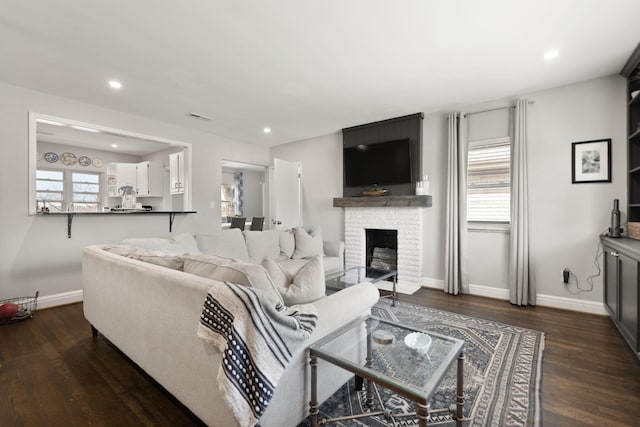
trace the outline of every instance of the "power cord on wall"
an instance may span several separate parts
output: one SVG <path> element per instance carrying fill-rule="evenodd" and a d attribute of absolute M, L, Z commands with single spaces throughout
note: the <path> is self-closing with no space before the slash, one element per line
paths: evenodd
<path fill-rule="evenodd" d="M 601 275 L 601 269 L 599 261 L 600 255 L 604 252 L 600 241 L 599 240 L 596 250 L 596 254 L 594 260 L 594 264 L 596 268 L 597 273 L 587 277 L 586 281 L 589 287 L 583 288 L 580 287 L 579 278 L 572 270 L 566 267 L 564 271 L 569 273 L 569 275 L 575 279 L 575 283 L 576 289 L 575 291 L 571 289 L 571 278 L 565 284 L 566 289 L 572 294 L 575 295 L 585 292 L 589 292 L 593 291 L 594 285 L 592 280 Z"/>

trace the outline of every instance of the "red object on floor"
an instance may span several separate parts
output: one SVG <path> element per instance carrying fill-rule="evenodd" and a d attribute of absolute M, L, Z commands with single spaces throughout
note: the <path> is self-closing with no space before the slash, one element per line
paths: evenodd
<path fill-rule="evenodd" d="M 1 305 L 0 306 L 0 319 L 9 319 L 11 318 L 18 312 L 19 308 L 17 304 L 11 303 L 6 303 Z"/>

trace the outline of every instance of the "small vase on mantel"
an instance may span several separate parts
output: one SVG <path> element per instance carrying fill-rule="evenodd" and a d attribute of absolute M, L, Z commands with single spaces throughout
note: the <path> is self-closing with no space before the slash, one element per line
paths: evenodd
<path fill-rule="evenodd" d="M 424 175 L 422 180 L 416 182 L 416 195 L 429 195 L 430 193 L 430 183 L 428 175 Z"/>

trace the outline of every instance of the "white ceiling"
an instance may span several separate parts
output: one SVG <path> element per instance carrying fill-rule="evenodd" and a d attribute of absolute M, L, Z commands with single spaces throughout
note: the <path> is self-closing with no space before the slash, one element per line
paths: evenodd
<path fill-rule="evenodd" d="M 315 0 L 246 0 L 242 1 L 198 0 L 179 2 L 164 0 L 57 1 L 43 0 L 22 1 L 0 0 L 0 81 L 76 99 L 252 143 L 270 146 L 335 132 L 342 128 L 417 112 L 439 111 L 617 73 L 640 39 L 640 1 L 636 0 Z M 560 56 L 553 62 L 544 61 L 542 54 L 550 48 L 559 48 Z M 185 116 L 189 111 L 215 118 L 210 123 Z M 124 87 L 115 92 L 106 86 L 109 79 L 119 79 Z M 267 125 L 274 130 L 268 136 L 261 131 Z"/>

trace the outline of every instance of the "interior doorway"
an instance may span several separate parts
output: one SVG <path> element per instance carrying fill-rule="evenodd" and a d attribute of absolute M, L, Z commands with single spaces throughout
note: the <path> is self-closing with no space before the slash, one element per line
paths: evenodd
<path fill-rule="evenodd" d="M 232 217 L 245 217 L 250 224 L 252 217 L 264 217 L 266 210 L 266 177 L 267 167 L 263 166 L 228 160 L 222 160 L 222 171 L 220 193 L 220 218 L 223 225 L 229 225 Z"/>

